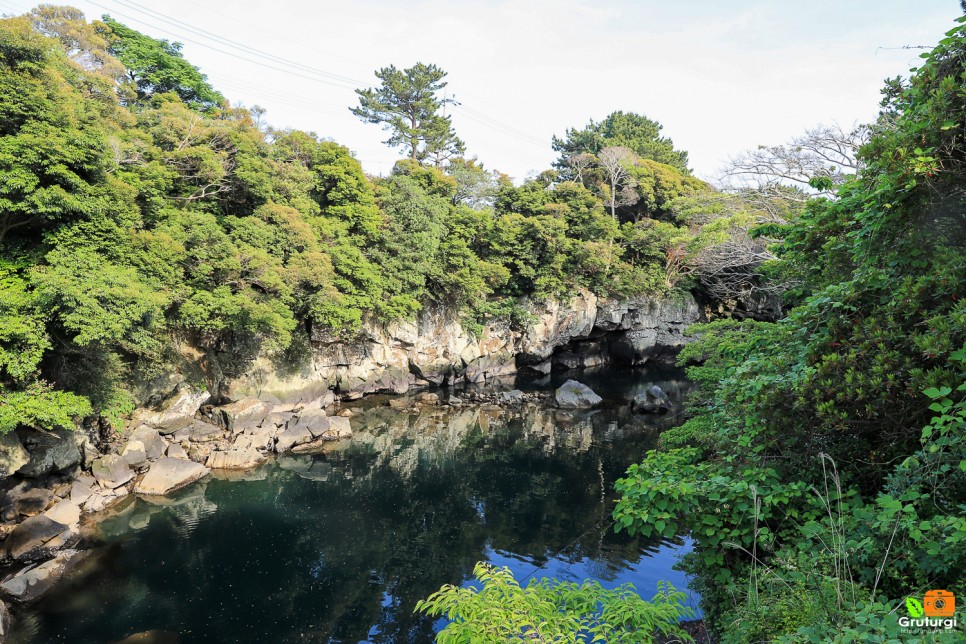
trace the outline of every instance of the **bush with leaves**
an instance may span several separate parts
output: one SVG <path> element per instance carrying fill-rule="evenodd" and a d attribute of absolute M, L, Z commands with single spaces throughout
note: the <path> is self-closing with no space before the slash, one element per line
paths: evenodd
<path fill-rule="evenodd" d="M 573 583 L 547 579 L 533 580 L 522 588 L 508 568 L 497 568 L 481 562 L 474 567 L 474 577 L 479 584 L 463 588 L 447 585 L 415 605 L 417 610 L 432 616 L 444 617 L 450 621 L 435 637 L 439 644 L 457 644 L 479 642 L 561 642 L 586 643 L 601 641 L 643 644 L 655 641 L 660 636 L 678 638 L 681 642 L 693 640 L 679 625 L 680 619 L 694 616 L 692 609 L 684 605 L 686 594 L 662 582 L 656 595 L 649 601 L 643 600 L 629 583 L 610 591 L 596 582 Z"/>

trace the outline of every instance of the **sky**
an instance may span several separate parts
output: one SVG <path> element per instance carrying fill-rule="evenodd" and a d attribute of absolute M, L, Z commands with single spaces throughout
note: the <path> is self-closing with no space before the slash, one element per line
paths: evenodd
<path fill-rule="evenodd" d="M 370 174 L 387 174 L 401 153 L 382 144 L 388 136 L 379 126 L 360 122 L 347 108 L 359 104 L 353 89 L 376 86 L 375 70 L 392 64 L 403 69 L 417 62 L 433 63 L 448 72 L 446 93 L 461 104 L 449 108 L 456 133 L 467 143 L 467 155 L 519 180 L 548 168 L 555 158 L 550 138 L 619 110 L 641 113 L 665 125 L 663 134 L 688 153 L 695 175 L 712 181 L 730 157 L 759 145 L 779 144 L 819 124 L 853 125 L 874 119 L 884 78 L 908 74 L 925 47 L 932 48 L 962 13 L 956 0 L 814 0 L 807 2 L 752 0 L 473 0 L 347 0 L 333 1 L 247 0 L 77 0 L 71 3 L 92 19 L 105 14 L 154 37 L 183 42 L 183 52 L 233 104 L 262 106 L 272 127 L 305 129 L 349 147 Z M 19 15 L 37 3 L 21 0 L 0 0 L 0 13 Z"/>

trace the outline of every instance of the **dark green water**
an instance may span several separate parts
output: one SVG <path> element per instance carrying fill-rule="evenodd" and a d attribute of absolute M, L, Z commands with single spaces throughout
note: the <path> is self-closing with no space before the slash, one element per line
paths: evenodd
<path fill-rule="evenodd" d="M 314 456 L 282 457 L 259 470 L 229 479 L 210 478 L 161 506 L 137 499 L 100 525 L 102 545 L 87 566 L 37 606 L 19 614 L 16 642 L 111 642 L 151 630 L 153 639 L 131 639 L 141 642 L 431 642 L 440 623 L 412 612 L 415 602 L 447 583 L 465 583 L 478 560 L 510 566 L 521 580 L 529 574 L 579 580 L 593 577 L 608 587 L 631 581 L 649 598 L 662 578 L 684 589 L 687 580 L 671 567 L 688 543 L 647 541 L 614 534 L 610 522 L 614 481 L 653 444 L 662 429 L 676 422 L 670 415 L 662 418 L 631 415 L 626 402 L 655 381 L 679 401 L 686 386 L 680 371 L 635 371 L 579 375 L 605 398 L 605 408 L 589 413 L 566 414 L 552 409 L 526 408 L 521 411 L 444 410 L 436 408 L 410 415 L 365 401 L 366 410 L 352 420 L 355 435 L 349 445 Z M 547 388 L 555 383 L 518 381 L 523 388 Z"/>

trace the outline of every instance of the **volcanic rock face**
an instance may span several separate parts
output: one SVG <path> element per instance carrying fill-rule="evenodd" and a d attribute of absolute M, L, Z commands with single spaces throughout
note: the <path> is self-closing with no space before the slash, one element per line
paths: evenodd
<path fill-rule="evenodd" d="M 353 399 L 369 393 L 405 393 L 412 388 L 460 382 L 480 382 L 516 373 L 519 367 L 546 374 L 551 370 L 595 366 L 611 360 L 628 364 L 641 364 L 654 357 L 674 352 L 685 343 L 684 330 L 698 320 L 701 311 L 691 295 L 655 298 L 644 297 L 625 300 L 602 300 L 587 291 L 568 299 L 527 304 L 528 322 L 521 330 L 502 320 L 486 324 L 477 336 L 463 326 L 457 311 L 443 306 L 427 306 L 416 320 L 396 322 L 385 327 L 369 321 L 354 340 L 343 339 L 322 328 L 312 328 L 311 339 L 313 350 L 305 365 L 282 373 L 269 359 L 258 360 L 245 376 L 226 383 L 232 398 L 254 397 L 266 400 L 291 400 L 306 403 L 333 389 L 344 399 Z"/>

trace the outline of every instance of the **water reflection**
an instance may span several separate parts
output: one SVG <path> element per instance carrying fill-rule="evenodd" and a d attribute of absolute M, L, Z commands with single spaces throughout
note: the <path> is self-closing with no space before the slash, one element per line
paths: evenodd
<path fill-rule="evenodd" d="M 445 583 L 464 583 L 478 559 L 510 566 L 519 577 L 551 575 L 566 579 L 596 578 L 609 587 L 632 580 L 646 597 L 653 593 L 660 578 L 684 586 L 683 577 L 670 569 L 675 553 L 689 546 L 684 542 L 650 542 L 614 534 L 610 524 L 613 480 L 655 443 L 659 431 L 675 421 L 670 418 L 632 415 L 626 402 L 656 381 L 677 401 L 686 387 L 679 373 L 629 372 L 582 375 L 608 402 L 603 410 L 573 413 L 529 405 L 514 410 L 425 408 L 415 415 L 392 410 L 367 400 L 353 419 L 353 441 L 316 455 L 282 457 L 254 472 L 207 481 L 162 504 L 134 501 L 100 526 L 104 552 L 85 574 L 77 577 L 21 618 L 16 642 L 104 642 L 154 630 L 156 636 L 186 642 L 254 641 L 305 642 L 431 642 L 438 622 L 413 613 L 413 604 Z M 530 382 L 530 388 L 555 384 Z"/>

